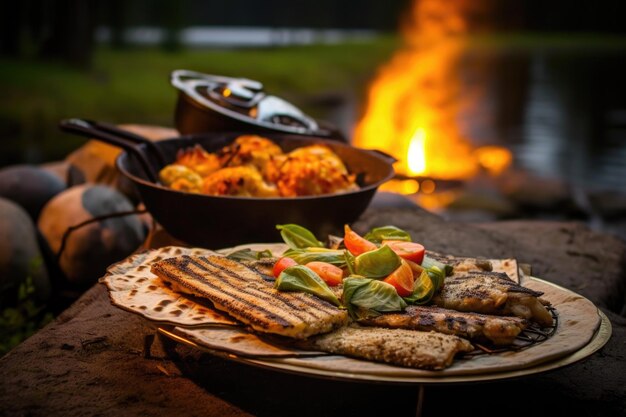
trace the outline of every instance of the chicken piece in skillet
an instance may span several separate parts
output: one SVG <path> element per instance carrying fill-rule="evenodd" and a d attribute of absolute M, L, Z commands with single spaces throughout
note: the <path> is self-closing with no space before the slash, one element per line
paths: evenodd
<path fill-rule="evenodd" d="M 204 177 L 216 171 L 221 167 L 219 159 L 217 155 L 209 153 L 198 144 L 194 147 L 183 150 L 184 149 L 179 150 L 177 155 L 176 164 L 185 166 L 198 174 L 202 177 Z"/>
<path fill-rule="evenodd" d="M 224 168 L 204 178 L 202 185 L 202 192 L 211 195 L 235 196 L 246 197 L 273 197 L 278 196 L 278 192 L 275 186 L 265 182 L 262 176 L 256 168 L 252 166 L 241 166 Z"/>
<path fill-rule="evenodd" d="M 159 178 L 163 184 L 175 190 L 200 193 L 201 192 L 202 182 L 201 176 L 189 168 L 183 165 L 171 164 L 162 169 L 159 173 Z"/>
<path fill-rule="evenodd" d="M 254 135 L 241 135 L 232 144 L 222 149 L 220 153 L 220 162 L 223 167 L 230 167 L 246 165 L 251 165 L 258 169 L 258 170 L 267 181 L 267 174 L 268 166 L 273 158 L 283 154 L 282 149 L 269 139 Z"/>
<path fill-rule="evenodd" d="M 312 145 L 296 149 L 285 156 L 274 158 L 274 167 L 269 177 L 276 182 L 281 195 L 289 197 L 327 194 L 345 192 L 359 189 L 355 182 L 355 176 L 350 174 L 341 160 L 331 149 L 323 145 Z"/>

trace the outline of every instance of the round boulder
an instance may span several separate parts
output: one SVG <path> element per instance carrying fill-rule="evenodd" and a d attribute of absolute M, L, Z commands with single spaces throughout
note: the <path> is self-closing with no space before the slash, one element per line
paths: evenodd
<path fill-rule="evenodd" d="M 66 188 L 65 182 L 57 176 L 46 170 L 35 166 L 27 165 L 15 165 L 0 169 L 0 196 L 13 201 L 26 210 L 33 220 L 37 219 L 43 206 L 52 198 Z"/>
<path fill-rule="evenodd" d="M 108 266 L 128 256 L 140 246 L 145 237 L 144 227 L 139 217 L 134 214 L 119 216 L 111 216 L 120 213 L 133 211 L 134 207 L 126 197 L 112 188 L 100 185 L 85 184 L 70 188 L 52 199 L 43 209 L 38 224 L 40 230 L 53 253 L 59 255 L 59 265 L 68 280 L 73 284 L 83 287 L 93 284 L 98 278 L 104 274 Z M 66 240 L 63 245 L 64 235 Z"/>
<path fill-rule="evenodd" d="M 47 299 L 50 295 L 51 287 L 40 250 L 37 241 L 37 233 L 33 222 L 25 210 L 10 200 L 0 198 L 0 299 L 15 299 L 17 295 L 17 289 L 29 276 L 34 287 L 36 298 L 42 301 Z"/>

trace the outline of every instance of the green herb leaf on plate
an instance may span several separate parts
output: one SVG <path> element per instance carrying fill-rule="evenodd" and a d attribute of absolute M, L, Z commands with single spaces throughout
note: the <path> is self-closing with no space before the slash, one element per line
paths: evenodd
<path fill-rule="evenodd" d="M 272 252 L 268 249 L 261 251 L 255 251 L 246 247 L 245 249 L 238 250 L 227 255 L 227 258 L 237 261 L 250 261 L 259 260 L 265 258 L 272 258 L 273 256 Z"/>
<path fill-rule="evenodd" d="M 409 233 L 395 226 L 389 225 L 371 229 L 364 237 L 366 239 L 372 242 L 376 243 L 380 243 L 384 240 L 412 241 L 411 237 Z"/>
<path fill-rule="evenodd" d="M 421 274 L 415 279 L 413 287 L 413 291 L 411 295 L 407 297 L 403 297 L 405 301 L 410 304 L 416 304 L 418 305 L 425 304 L 430 301 L 436 290 L 435 284 L 433 282 L 427 270 L 423 270 Z"/>
<path fill-rule="evenodd" d="M 295 249 L 314 247 L 322 247 L 323 243 L 318 240 L 311 231 L 301 226 L 294 224 L 287 224 L 283 225 L 278 225 L 275 227 L 279 230 L 284 241 L 290 248 Z"/>
<path fill-rule="evenodd" d="M 358 318 L 371 317 L 384 312 L 403 311 L 407 305 L 405 301 L 397 294 L 396 290 L 393 286 L 382 281 L 356 276 L 351 276 L 344 279 L 343 284 L 343 302 L 352 318 Z"/>
<path fill-rule="evenodd" d="M 337 306 L 342 306 L 339 300 L 328 286 L 316 273 L 306 266 L 300 265 L 296 265 L 283 270 L 275 282 L 275 288 L 282 291 L 300 291 L 312 294 Z"/>
<path fill-rule="evenodd" d="M 337 250 L 314 247 L 316 248 L 293 249 L 288 249 L 282 256 L 290 257 L 298 263 L 303 265 L 310 262 L 315 261 L 327 262 L 336 266 L 341 267 L 345 266 L 345 258 L 343 250 Z"/>
<path fill-rule="evenodd" d="M 401 262 L 400 258 L 390 247 L 385 245 L 376 250 L 366 252 L 356 257 L 355 262 L 355 270 L 356 274 L 369 278 L 379 279 L 385 277 L 399 267 Z"/>

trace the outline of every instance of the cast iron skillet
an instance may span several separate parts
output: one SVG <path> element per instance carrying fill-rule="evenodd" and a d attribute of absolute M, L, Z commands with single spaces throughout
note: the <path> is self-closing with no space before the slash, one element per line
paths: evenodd
<path fill-rule="evenodd" d="M 393 176 L 393 158 L 378 152 L 356 148 L 343 143 L 317 137 L 279 133 L 263 134 L 287 151 L 314 143 L 323 143 L 332 149 L 344 162 L 350 172 L 357 174 L 358 190 L 349 193 L 287 198 L 259 198 L 204 195 L 173 190 L 158 182 L 158 173 L 161 168 L 174 161 L 178 150 L 199 144 L 211 153 L 227 145 L 244 132 L 218 132 L 178 137 L 154 142 L 108 124 L 78 119 L 69 119 L 60 122 L 60 129 L 71 133 L 97 139 L 124 149 L 115 162 L 119 171 L 135 185 L 148 211 L 172 236 L 193 245 L 211 248 L 226 247 L 245 243 L 278 241 L 280 237 L 276 224 L 296 223 L 311 229 L 319 239 L 325 239 L 329 233 L 340 233 L 344 224 L 354 222 L 367 207 L 379 186 Z"/>

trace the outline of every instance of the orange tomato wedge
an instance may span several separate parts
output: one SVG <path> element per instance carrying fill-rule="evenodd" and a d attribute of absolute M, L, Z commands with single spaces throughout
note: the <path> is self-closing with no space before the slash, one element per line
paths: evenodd
<path fill-rule="evenodd" d="M 377 245 L 365 239 L 355 232 L 346 224 L 344 227 L 344 244 L 348 250 L 352 255 L 357 256 L 363 253 L 377 249 Z"/>
<path fill-rule="evenodd" d="M 330 286 L 334 286 L 338 285 L 342 283 L 343 275 L 343 270 L 336 266 L 329 263 L 318 261 L 313 261 L 306 264 L 306 266 L 315 272 Z"/>
<path fill-rule="evenodd" d="M 388 246 L 399 256 L 404 259 L 420 264 L 424 260 L 425 249 L 423 245 L 417 243 L 404 241 L 385 240 L 381 243 Z"/>
<path fill-rule="evenodd" d="M 287 257 L 282 257 L 275 263 L 273 267 L 273 271 L 272 271 L 275 278 L 279 278 L 278 277 L 283 270 L 289 267 L 294 266 L 299 264 L 296 261 L 291 258 Z"/>
<path fill-rule="evenodd" d="M 383 280 L 383 281 L 392 285 L 396 290 L 399 296 L 406 297 L 412 294 L 413 290 L 414 280 L 413 271 L 410 265 L 406 261 L 402 260 L 400 266 Z"/>

